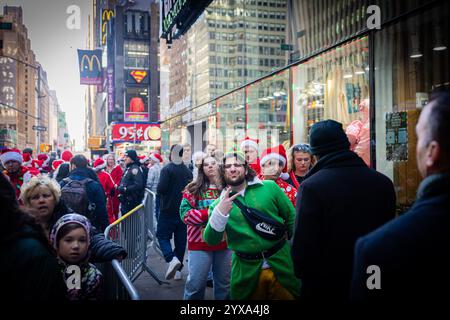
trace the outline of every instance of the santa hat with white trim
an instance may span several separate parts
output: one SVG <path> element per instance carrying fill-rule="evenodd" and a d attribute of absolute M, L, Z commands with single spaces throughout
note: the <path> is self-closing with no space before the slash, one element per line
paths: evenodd
<path fill-rule="evenodd" d="M 37 157 L 38 160 L 42 161 L 42 167 L 44 167 L 48 166 L 50 159 L 49 155 L 44 153 L 43 154 L 39 154 Z"/>
<path fill-rule="evenodd" d="M 259 139 L 253 139 L 247 136 L 241 143 L 240 145 L 240 149 L 243 150 L 244 148 L 244 147 L 248 146 L 255 149 L 258 153 L 258 149 Z"/>
<path fill-rule="evenodd" d="M 281 161 L 283 164 L 283 168 L 282 172 L 280 176 L 283 180 L 285 180 L 289 177 L 287 173 L 287 162 L 286 151 L 283 145 L 280 144 L 280 145 L 264 150 L 261 156 L 260 163 L 262 167 L 267 161 L 275 159 Z"/>
<path fill-rule="evenodd" d="M 140 163 L 143 164 L 149 160 L 150 159 L 147 155 L 143 154 L 145 155 L 138 156 Z"/>
<path fill-rule="evenodd" d="M 6 163 L 10 161 L 16 161 L 20 163 L 21 164 L 23 163 L 23 159 L 21 151 L 17 149 L 10 149 L 6 148 L 8 149 L 3 149 L 1 152 L 0 159 L 4 167 Z"/>
<path fill-rule="evenodd" d="M 105 168 L 107 164 L 105 160 L 101 158 L 97 158 L 99 159 L 96 159 L 93 165 L 93 167 L 95 171 L 99 171 Z"/>
<path fill-rule="evenodd" d="M 23 153 L 22 156 L 23 160 L 22 165 L 26 167 L 30 167 L 32 166 L 32 162 L 33 160 L 30 154 L 28 153 Z"/>
<path fill-rule="evenodd" d="M 64 161 L 60 159 L 56 160 L 55 159 L 52 163 L 52 168 L 53 170 L 57 170 L 58 167 L 63 163 L 64 163 Z"/>
<path fill-rule="evenodd" d="M 162 163 L 163 161 L 163 159 L 160 154 L 159 154 L 155 152 L 155 153 L 150 154 L 150 155 L 149 159 L 154 161 L 158 163 Z"/>

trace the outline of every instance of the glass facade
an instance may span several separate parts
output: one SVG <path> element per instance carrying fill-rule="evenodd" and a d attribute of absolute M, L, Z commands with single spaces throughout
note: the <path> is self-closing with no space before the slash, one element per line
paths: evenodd
<path fill-rule="evenodd" d="M 222 89 L 208 93 L 209 101 L 198 105 L 193 98 L 192 108 L 180 112 L 164 123 L 171 143 L 184 143 L 192 122 L 204 122 L 209 132 L 201 138 L 217 145 L 218 149 L 225 151 L 239 144 L 247 136 L 260 140 L 260 151 L 278 144 L 290 145 L 308 141 L 310 127 L 320 120 L 333 119 L 342 123 L 351 143 L 351 147 L 370 166 L 390 177 L 395 184 L 399 213 L 414 201 L 421 178 L 416 168 L 415 147 L 416 143 L 415 128 L 421 108 L 426 104 L 430 91 L 441 86 L 450 86 L 449 39 L 450 3 L 443 1 L 373 1 L 380 6 L 382 29 L 369 31 L 366 27 L 368 1 L 339 1 L 317 0 L 312 7 L 307 0 L 291 1 L 220 1 L 216 0 L 206 11 L 204 18 L 214 14 L 216 22 L 241 12 L 248 22 L 248 29 L 259 33 L 244 32 L 241 40 L 232 50 L 221 45 L 240 36 L 238 28 L 231 32 L 224 32 L 225 28 L 222 24 L 219 39 L 216 33 L 205 32 L 210 41 L 206 51 L 196 52 L 209 64 L 194 78 L 208 89 Z M 277 6 L 285 2 L 289 13 L 285 39 L 278 39 L 281 35 L 272 33 L 277 27 L 260 21 L 255 30 L 251 19 L 268 19 L 278 15 Z M 270 56 L 281 43 L 293 46 L 285 52 L 292 64 L 282 69 Z M 251 48 L 252 40 L 262 44 L 278 43 L 272 52 L 270 45 Z M 234 77 L 225 91 L 223 78 Z M 267 76 L 254 81 L 255 72 L 263 72 Z M 232 2 L 235 11 L 220 6 Z M 251 66 L 263 66 L 269 69 L 253 70 Z M 191 88 L 188 92 L 199 95 L 200 91 Z M 257 6 L 267 3 L 267 10 Z M 211 86 L 213 78 L 220 81 Z M 272 66 L 279 71 L 270 73 Z M 193 50 L 188 41 L 188 50 Z M 188 65 L 195 61 L 188 59 Z"/>
<path fill-rule="evenodd" d="M 421 180 L 417 167 L 416 156 L 416 140 L 415 128 L 421 109 L 427 102 L 429 92 L 440 86 L 450 87 L 450 57 L 449 52 L 450 4 L 446 2 L 427 10 L 386 28 L 375 34 L 375 80 L 376 168 L 393 180 L 396 187 L 398 200 L 400 207 L 411 205 L 415 198 L 417 188 Z"/>

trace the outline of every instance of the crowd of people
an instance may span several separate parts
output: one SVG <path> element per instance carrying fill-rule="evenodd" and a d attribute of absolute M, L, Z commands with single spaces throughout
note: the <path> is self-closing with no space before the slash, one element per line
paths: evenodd
<path fill-rule="evenodd" d="M 418 169 L 424 179 L 420 185 L 414 206 L 396 218 L 396 193 L 392 180 L 368 166 L 368 160 L 356 152 L 354 135 L 351 130 L 344 131 L 341 123 L 329 119 L 314 124 L 309 133 L 309 143 L 297 144 L 286 150 L 283 145 L 270 147 L 260 153 L 259 140 L 248 137 L 232 149 L 221 151 L 211 143 L 202 151 L 194 152 L 189 144 L 172 146 L 167 161 L 156 151 L 144 156 L 130 149 L 117 162 L 111 153 L 90 163 L 84 156 L 64 151 L 58 160 L 39 155 L 35 160 L 29 150 L 5 149 L 0 156 L 4 170 L 1 179 L 2 218 L 7 228 L 0 236 L 2 252 L 0 267 L 12 297 L 41 298 L 61 298 L 60 291 L 69 299 L 96 299 L 103 277 L 92 263 L 126 258 L 127 254 L 121 247 L 102 236 L 102 231 L 120 215 L 128 212 L 141 203 L 146 188 L 155 193 L 156 236 L 167 265 L 166 279 L 181 280 L 187 246 L 187 275 L 184 300 L 204 300 L 206 288 L 211 281 L 216 300 L 233 299 L 331 301 L 436 298 L 450 283 L 446 274 L 449 269 L 450 187 L 450 93 L 436 92 L 422 111 L 416 128 Z M 80 291 L 64 287 L 68 267 L 74 264 L 82 266 L 83 279 Z M 32 273 L 22 279 L 18 272 L 34 265 Z M 380 274 L 371 278 L 374 265 Z M 36 275 L 35 283 L 28 280 Z"/>

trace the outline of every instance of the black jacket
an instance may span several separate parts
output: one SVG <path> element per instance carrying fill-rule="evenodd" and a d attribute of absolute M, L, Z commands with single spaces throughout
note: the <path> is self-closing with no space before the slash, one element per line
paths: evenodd
<path fill-rule="evenodd" d="M 52 301 L 65 300 L 67 293 L 67 287 L 63 280 L 62 274 L 58 265 L 56 256 L 47 243 L 42 241 L 35 230 L 32 230 L 29 226 L 25 226 L 20 229 L 20 236 L 16 237 L 7 243 L 0 245 L 0 274 L 2 281 L 3 300 L 9 301 Z"/>
<path fill-rule="evenodd" d="M 128 165 L 127 166 L 122 178 L 120 184 L 118 188 L 120 202 L 128 206 L 135 206 L 139 204 L 142 200 L 144 196 L 145 189 L 145 185 L 146 181 L 144 179 L 144 173 L 138 162 L 135 162 Z"/>
<path fill-rule="evenodd" d="M 448 303 L 450 296 L 449 290 L 450 282 L 450 172 L 443 174 L 436 174 L 426 178 L 419 187 L 417 199 L 413 206 L 401 216 L 366 236 L 359 239 L 355 249 L 355 262 L 352 286 L 352 299 L 359 300 L 409 301 L 431 301 L 435 302 L 444 300 Z M 367 267 L 371 265 L 377 265 L 380 269 L 381 290 L 368 290 L 366 284 L 368 276 Z"/>
<path fill-rule="evenodd" d="M 189 169 L 182 163 L 178 165 L 171 162 L 162 168 L 160 175 L 160 179 L 157 188 L 157 192 L 160 197 L 161 201 L 160 214 L 168 214 L 179 215 L 179 209 L 182 198 L 182 192 L 187 184 L 193 179 L 193 176 Z"/>
<path fill-rule="evenodd" d="M 97 263 L 110 261 L 117 258 L 119 256 L 126 257 L 127 253 L 123 247 L 110 240 L 106 239 L 103 233 L 99 232 L 95 227 L 92 227 L 91 233 L 90 252 L 90 256 L 89 261 L 93 263 Z M 49 228 L 51 229 L 59 218 L 66 214 L 70 213 L 71 210 L 61 201 L 54 208 L 53 214 L 49 222 Z"/>
<path fill-rule="evenodd" d="M 294 262 L 295 275 L 302 280 L 302 287 L 301 296 L 306 299 L 322 299 L 326 300 L 349 299 L 354 247 L 357 239 L 384 224 L 395 216 L 395 193 L 393 183 L 384 175 L 367 167 L 363 160 L 354 152 L 345 150 L 332 153 L 321 158 L 311 170 L 301 185 L 297 197 L 297 218 L 293 241 L 292 254 Z"/>

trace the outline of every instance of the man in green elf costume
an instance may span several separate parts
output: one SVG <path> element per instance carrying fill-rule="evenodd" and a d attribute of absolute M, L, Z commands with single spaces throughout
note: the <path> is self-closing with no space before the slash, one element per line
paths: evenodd
<path fill-rule="evenodd" d="M 219 197 L 209 208 L 209 220 L 203 235 L 205 241 L 210 245 L 218 244 L 226 236 L 228 248 L 233 250 L 231 278 L 231 299 L 256 299 L 260 300 L 279 299 L 294 299 L 298 297 L 300 292 L 300 280 L 295 277 L 288 239 L 292 236 L 295 218 L 295 209 L 288 198 L 275 182 L 269 180 L 261 182 L 245 160 L 245 155 L 241 152 L 233 150 L 224 155 L 223 164 L 220 171 L 224 189 Z M 254 217 L 249 219 L 248 209 L 264 220 Z M 283 230 L 281 238 L 279 233 Z M 277 226 L 283 228 L 273 228 Z"/>

